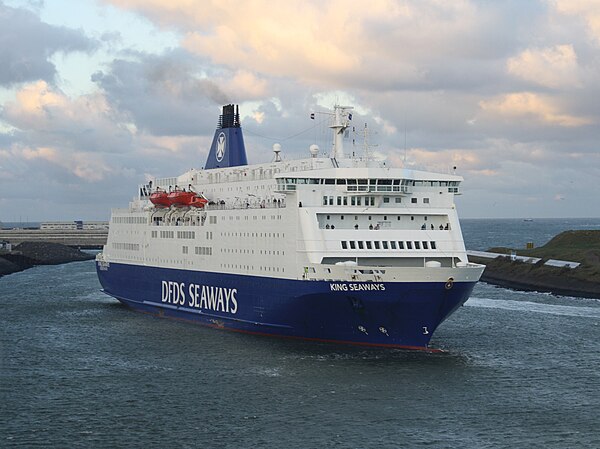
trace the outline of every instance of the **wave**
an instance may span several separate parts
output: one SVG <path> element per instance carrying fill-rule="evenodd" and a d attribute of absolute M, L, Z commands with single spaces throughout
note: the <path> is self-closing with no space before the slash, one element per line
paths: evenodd
<path fill-rule="evenodd" d="M 464 306 L 486 308 L 491 308 L 516 311 L 522 311 L 562 316 L 594 318 L 600 318 L 600 307 L 574 306 L 548 304 L 525 301 L 506 300 L 485 298 L 471 297 Z"/>

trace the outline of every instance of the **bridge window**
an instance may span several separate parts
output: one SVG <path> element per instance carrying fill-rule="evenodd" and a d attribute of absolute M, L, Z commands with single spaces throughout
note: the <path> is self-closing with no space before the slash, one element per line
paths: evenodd
<path fill-rule="evenodd" d="M 399 241 L 397 242 L 398 244 L 398 248 L 402 250 L 405 248 L 404 243 L 403 241 Z"/>
<path fill-rule="evenodd" d="M 343 250 L 347 249 L 347 243 L 346 241 L 342 241 L 341 243 L 342 249 L 345 249 Z"/>
<path fill-rule="evenodd" d="M 364 243 L 365 242 L 361 241 L 356 242 L 358 243 L 358 249 L 364 249 Z"/>
<path fill-rule="evenodd" d="M 379 241 L 375 241 L 374 244 L 375 249 L 381 249 L 380 247 L 380 243 Z"/>
<path fill-rule="evenodd" d="M 423 249 L 427 250 L 428 248 L 428 242 L 426 241 L 422 241 L 422 245 Z"/>
<path fill-rule="evenodd" d="M 412 204 L 416 204 L 417 202 L 417 198 L 411 198 L 411 202 Z"/>
<path fill-rule="evenodd" d="M 395 250 L 397 249 L 396 244 L 396 242 L 395 241 L 391 241 L 390 243 L 391 249 Z"/>
<path fill-rule="evenodd" d="M 407 249 L 411 250 L 413 249 L 412 246 L 412 242 L 408 241 L 407 240 L 406 245 Z"/>
<path fill-rule="evenodd" d="M 435 251 L 436 247 L 436 242 L 434 241 L 430 241 L 431 250 L 432 249 L 434 249 Z"/>
<path fill-rule="evenodd" d="M 354 241 L 350 241 L 349 244 L 350 242 L 350 248 L 352 249 L 356 249 L 356 246 Z"/>
<path fill-rule="evenodd" d="M 385 250 L 389 249 L 388 247 L 388 243 L 387 241 L 383 241 L 382 243 L 383 249 L 387 249 Z"/>

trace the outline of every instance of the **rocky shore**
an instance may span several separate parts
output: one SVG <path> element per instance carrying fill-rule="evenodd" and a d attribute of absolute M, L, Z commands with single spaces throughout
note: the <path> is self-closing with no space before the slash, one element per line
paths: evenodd
<path fill-rule="evenodd" d="M 587 231 L 567 231 L 558 235 L 545 245 L 539 248 L 528 250 L 518 250 L 507 248 L 490 248 L 490 252 L 505 253 L 508 257 L 499 257 L 495 259 L 487 259 L 471 256 L 470 261 L 485 264 L 486 268 L 481 279 L 484 282 L 500 286 L 519 290 L 548 292 L 560 295 L 593 298 L 600 298 L 600 231 Z M 579 266 L 575 268 L 549 266 L 545 264 L 548 259 L 558 259 L 579 262 Z M 524 256 L 542 258 L 539 262 L 533 264 L 512 259 L 508 255 L 511 251 L 520 256 Z"/>
<path fill-rule="evenodd" d="M 11 252 L 0 253 L 0 276 L 9 274 L 27 269 L 37 265 L 51 265 L 67 263 L 77 261 L 90 260 L 96 257 L 92 254 L 86 253 L 74 248 L 64 245 L 56 243 L 40 242 L 23 242 L 13 248 Z"/>

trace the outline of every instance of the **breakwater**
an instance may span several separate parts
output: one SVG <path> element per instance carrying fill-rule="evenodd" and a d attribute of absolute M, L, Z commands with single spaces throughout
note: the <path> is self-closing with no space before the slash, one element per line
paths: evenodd
<path fill-rule="evenodd" d="M 0 230 L 0 241 L 4 240 L 10 242 L 13 246 L 25 242 L 37 242 L 56 243 L 72 247 L 83 249 L 101 249 L 107 240 L 108 234 L 108 229 L 69 230 L 53 229 L 11 229 L 9 230 Z"/>
<path fill-rule="evenodd" d="M 490 253 L 480 252 L 470 252 L 469 259 L 474 262 L 485 264 L 486 269 L 481 277 L 481 281 L 500 286 L 519 290 L 548 292 L 560 295 L 594 298 L 600 298 L 600 230 L 581 230 L 579 231 L 565 231 L 556 236 L 545 245 L 535 249 L 519 250 L 508 248 L 493 248 L 489 250 L 499 254 L 490 259 Z"/>
<path fill-rule="evenodd" d="M 54 265 L 78 261 L 94 259 L 94 255 L 68 246 L 56 243 L 40 242 L 24 242 L 15 246 L 12 251 L 5 251 L 0 253 L 0 277 L 9 274 L 27 269 L 37 265 Z"/>

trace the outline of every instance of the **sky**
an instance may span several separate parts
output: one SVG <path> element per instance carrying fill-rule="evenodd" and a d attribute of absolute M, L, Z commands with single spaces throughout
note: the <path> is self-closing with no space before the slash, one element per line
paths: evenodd
<path fill-rule="evenodd" d="M 456 173 L 466 178 L 455 203 L 462 218 L 543 218 L 600 217 L 600 0 L 452 0 L 370 0 L 235 1 L 229 0 L 0 0 L 0 221 L 108 220 L 111 208 L 127 206 L 140 184 L 154 177 L 170 177 L 204 165 L 222 104 L 239 103 L 249 163 L 272 161 L 272 145 L 280 142 L 284 159 L 306 157 L 311 143 L 328 152 L 332 141 L 322 115 L 310 121 L 310 112 L 326 111 L 336 103 L 354 106 L 353 124 L 358 133 L 349 135 L 345 149 L 363 154 L 361 131 L 367 123 L 372 153 L 394 166 Z"/>

